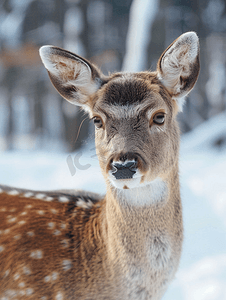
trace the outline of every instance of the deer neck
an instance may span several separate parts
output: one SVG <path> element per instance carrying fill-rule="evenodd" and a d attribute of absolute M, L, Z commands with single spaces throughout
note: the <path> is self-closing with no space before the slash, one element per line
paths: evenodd
<path fill-rule="evenodd" d="M 138 188 L 127 190 L 120 190 L 114 189 L 110 186 L 107 187 L 106 202 L 106 208 L 107 238 L 109 254 L 113 260 L 125 259 L 130 262 L 142 264 L 146 264 L 149 259 L 150 252 L 153 245 L 157 240 L 163 247 L 173 245 L 173 239 L 179 236 L 182 241 L 182 223 L 181 208 L 178 173 L 174 170 L 169 178 L 164 180 L 158 178 L 148 185 Z M 180 245 L 178 245 L 178 249 L 174 249 L 175 251 L 180 250 Z M 178 225 L 178 217 L 180 221 Z M 177 220 L 175 225 L 176 216 Z"/>

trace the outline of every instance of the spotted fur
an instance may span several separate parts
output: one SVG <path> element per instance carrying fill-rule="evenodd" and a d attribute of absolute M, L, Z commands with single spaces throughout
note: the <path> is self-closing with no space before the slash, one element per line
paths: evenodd
<path fill-rule="evenodd" d="M 155 72 L 125 73 L 117 73 L 105 76 L 88 61 L 70 52 L 56 47 L 46 46 L 40 50 L 42 60 L 56 89 L 67 100 L 74 104 L 82 106 L 96 122 L 95 140 L 100 166 L 106 182 L 107 194 L 102 196 L 82 191 L 69 191 L 65 190 L 48 192 L 24 190 L 0 185 L 0 300 L 16 299 L 20 300 L 25 299 L 59 300 L 88 299 L 160 300 L 174 277 L 179 263 L 183 238 L 183 231 L 178 169 L 179 145 L 179 130 L 176 118 L 177 113 L 181 106 L 181 99 L 185 97 L 193 87 L 198 76 L 199 68 L 199 48 L 197 35 L 192 32 L 184 34 L 171 44 L 161 56 Z"/>

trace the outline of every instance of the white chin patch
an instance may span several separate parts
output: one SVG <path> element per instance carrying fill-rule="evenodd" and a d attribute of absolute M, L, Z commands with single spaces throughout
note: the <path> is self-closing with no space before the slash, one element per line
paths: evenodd
<path fill-rule="evenodd" d="M 110 179 L 111 184 L 116 188 L 119 189 L 131 189 L 135 188 L 139 186 L 142 186 L 142 184 L 140 184 L 141 178 L 133 178 L 129 179 Z"/>
<path fill-rule="evenodd" d="M 131 205 L 142 206 L 156 204 L 164 203 L 167 199 L 167 185 L 161 178 L 157 178 L 153 181 L 147 182 L 140 184 L 141 177 L 139 178 L 135 178 L 124 180 L 110 180 L 111 184 L 116 188 L 117 196 L 121 201 Z"/>

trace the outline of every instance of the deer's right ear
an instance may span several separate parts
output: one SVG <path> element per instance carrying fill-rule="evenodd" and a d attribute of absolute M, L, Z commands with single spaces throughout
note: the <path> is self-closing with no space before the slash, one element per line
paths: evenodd
<path fill-rule="evenodd" d="M 48 72 L 50 78 L 52 83 L 59 93 L 67 100 L 73 104 L 81 106 L 85 106 L 90 96 L 98 90 L 101 85 L 103 81 L 99 72 L 93 65 L 86 60 L 70 52 L 60 48 L 52 46 L 42 46 L 39 52 L 43 63 Z"/>

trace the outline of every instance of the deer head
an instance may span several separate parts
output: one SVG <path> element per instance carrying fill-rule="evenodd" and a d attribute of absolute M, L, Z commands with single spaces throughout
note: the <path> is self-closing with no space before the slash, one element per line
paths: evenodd
<path fill-rule="evenodd" d="M 93 120 L 96 128 L 96 146 L 100 164 L 103 174 L 109 187 L 119 189 L 126 189 L 137 188 L 148 185 L 155 180 L 165 181 L 172 169 L 176 167 L 178 159 L 179 137 L 179 132 L 176 119 L 177 112 L 181 110 L 184 99 L 192 89 L 198 77 L 199 71 L 199 44 L 197 35 L 193 32 L 187 32 L 174 41 L 163 53 L 160 58 L 155 72 L 125 73 L 115 73 L 106 77 L 92 64 L 86 60 L 68 51 L 52 46 L 45 46 L 40 49 L 40 54 L 52 82 L 59 93 L 67 100 L 73 104 L 81 106 L 90 116 Z"/>

